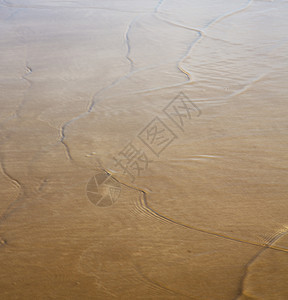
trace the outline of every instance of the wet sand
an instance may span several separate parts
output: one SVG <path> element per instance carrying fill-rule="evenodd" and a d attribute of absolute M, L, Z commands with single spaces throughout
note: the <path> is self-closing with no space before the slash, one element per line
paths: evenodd
<path fill-rule="evenodd" d="M 187 1 L 104 1 L 0 0 L 0 158 L 1 162 L 0 185 L 0 281 L 1 299 L 235 299 L 288 299 L 288 248 L 287 197 L 288 193 L 287 160 L 287 56 L 288 2 L 283 0 L 267 1 Z"/>

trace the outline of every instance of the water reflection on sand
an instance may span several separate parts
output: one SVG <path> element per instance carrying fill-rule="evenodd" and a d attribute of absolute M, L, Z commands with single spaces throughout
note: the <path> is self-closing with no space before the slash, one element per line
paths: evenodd
<path fill-rule="evenodd" d="M 0 124 L 1 160 L 0 187 L 0 225 L 1 299 L 284 299 L 288 299 L 287 278 L 288 227 L 286 218 L 288 186 L 287 171 L 287 19 L 288 1 L 227 1 L 223 0 L 187 1 L 102 1 L 0 0 Z"/>

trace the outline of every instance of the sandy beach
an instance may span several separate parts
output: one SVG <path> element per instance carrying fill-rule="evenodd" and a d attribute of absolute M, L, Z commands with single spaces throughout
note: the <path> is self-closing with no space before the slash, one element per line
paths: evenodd
<path fill-rule="evenodd" d="M 229 0 L 176 1 L 168 0 L 81 0 L 70 1 L 0 0 L 0 283 L 1 299 L 124 299 L 269 300 L 288 300 L 288 294 L 288 156 L 287 119 L 288 39 L 288 2 L 284 0 Z"/>

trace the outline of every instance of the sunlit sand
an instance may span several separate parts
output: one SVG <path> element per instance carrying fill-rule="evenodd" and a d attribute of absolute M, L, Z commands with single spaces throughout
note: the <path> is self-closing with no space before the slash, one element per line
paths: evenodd
<path fill-rule="evenodd" d="M 205 300 L 288 299 L 288 221 L 287 132 L 288 2 L 283 0 L 267 1 L 211 1 L 162 1 L 94 0 L 72 1 L 0 0 L 0 7 L 0 162 L 0 233 L 1 299 L 201 299 Z"/>

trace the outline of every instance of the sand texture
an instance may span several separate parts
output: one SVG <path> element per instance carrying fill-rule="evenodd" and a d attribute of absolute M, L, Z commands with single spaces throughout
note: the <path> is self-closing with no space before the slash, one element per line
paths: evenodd
<path fill-rule="evenodd" d="M 152 0 L 66 0 L 0 0 L 0 287 L 0 299 L 124 299 L 267 300 L 288 300 L 288 140 L 287 135 L 288 95 L 288 2 L 284 0 L 196 0 Z"/>

